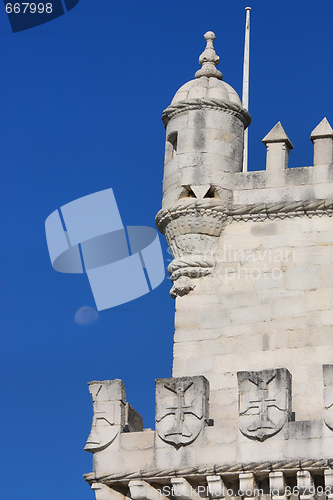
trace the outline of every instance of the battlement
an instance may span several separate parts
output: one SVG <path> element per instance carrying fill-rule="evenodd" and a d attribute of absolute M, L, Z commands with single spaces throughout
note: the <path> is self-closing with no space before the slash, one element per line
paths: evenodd
<path fill-rule="evenodd" d="M 314 146 L 313 166 L 288 168 L 288 160 L 289 152 L 293 147 L 280 122 L 278 122 L 262 141 L 267 148 L 266 163 L 266 171 L 238 172 L 234 174 L 233 201 L 234 205 L 243 204 L 270 203 L 325 200 L 333 199 L 333 130 L 325 117 L 311 134 L 310 138 Z"/>

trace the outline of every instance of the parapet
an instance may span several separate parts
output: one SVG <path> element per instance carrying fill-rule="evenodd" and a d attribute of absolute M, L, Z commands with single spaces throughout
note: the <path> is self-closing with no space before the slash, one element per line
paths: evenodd
<path fill-rule="evenodd" d="M 262 141 L 267 148 L 266 163 L 266 170 L 235 173 L 233 200 L 233 205 L 273 203 L 313 202 L 317 200 L 332 200 L 333 196 L 333 130 L 325 117 L 311 134 L 310 138 L 314 146 L 313 166 L 288 168 L 288 161 L 289 151 L 293 148 L 292 144 L 280 122 L 278 122 Z"/>
<path fill-rule="evenodd" d="M 287 492 L 290 487 L 301 494 L 312 488 L 315 493 L 326 492 L 327 498 L 332 499 L 333 479 L 332 471 L 333 427 L 333 365 L 324 365 L 322 382 L 324 390 L 324 403 L 322 409 L 323 420 L 296 421 L 292 410 L 291 373 L 285 368 L 256 371 L 242 371 L 237 373 L 238 385 L 238 414 L 233 426 L 216 424 L 209 418 L 210 406 L 210 384 L 204 376 L 180 377 L 156 380 L 156 430 L 148 429 L 143 430 L 119 428 L 123 415 L 121 406 L 113 404 L 124 401 L 124 387 L 120 380 L 91 383 L 89 389 L 94 399 L 94 419 L 89 441 L 96 430 L 96 421 L 100 420 L 99 433 L 100 438 L 107 428 L 113 431 L 113 440 L 109 436 L 103 446 L 94 449 L 94 471 L 84 476 L 95 492 L 97 500 L 145 500 L 154 499 L 199 500 L 203 498 L 241 497 L 241 491 L 248 491 L 246 497 L 258 497 L 270 493 L 273 500 L 289 499 Z M 311 500 L 318 497 L 314 494 L 304 499 Z M 95 396 L 104 392 L 100 401 Z M 255 495 L 254 489 L 262 492 Z"/>

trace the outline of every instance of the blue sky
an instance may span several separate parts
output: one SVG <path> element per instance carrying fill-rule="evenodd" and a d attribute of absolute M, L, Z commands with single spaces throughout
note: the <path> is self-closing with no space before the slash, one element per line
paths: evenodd
<path fill-rule="evenodd" d="M 205 46 L 203 34 L 212 29 L 217 35 L 215 45 L 224 79 L 241 94 L 243 49 L 246 1 L 180 1 L 176 2 L 80 0 L 77 6 L 65 15 L 39 27 L 13 34 L 4 9 L 0 9 L 1 63 L 2 68 L 1 95 L 2 164 L 1 179 L 1 267 L 2 396 L 1 400 L 2 498 L 13 500 L 92 500 L 95 496 L 81 474 L 92 471 L 92 455 L 82 451 L 91 426 L 92 407 L 87 381 L 120 378 L 125 382 L 128 400 L 143 416 L 145 427 L 154 427 L 154 378 L 171 377 L 174 301 L 169 297 L 170 282 L 167 278 L 156 290 L 134 301 L 99 313 L 99 321 L 89 327 L 78 326 L 74 320 L 75 311 L 84 306 L 95 307 L 87 276 L 56 273 L 52 268 L 47 249 L 44 228 L 45 219 L 54 210 L 74 199 L 112 187 L 124 224 L 154 226 L 154 216 L 161 207 L 164 143 L 164 128 L 160 117 L 178 88 L 193 77 L 199 67 L 198 58 Z M 251 5 L 250 113 L 253 119 L 249 131 L 249 170 L 264 169 L 266 148 L 260 141 L 280 119 L 295 149 L 290 154 L 290 166 L 311 166 L 313 153 L 310 133 L 325 115 L 333 126 L 332 83 L 333 79 L 332 48 L 333 3 L 329 0 L 316 2 L 252 0 Z M 165 259 L 169 258 L 165 241 L 161 238 Z"/>

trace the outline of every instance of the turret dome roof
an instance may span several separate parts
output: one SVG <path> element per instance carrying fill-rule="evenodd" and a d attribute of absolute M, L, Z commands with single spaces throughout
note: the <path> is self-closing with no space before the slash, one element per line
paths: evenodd
<path fill-rule="evenodd" d="M 228 84 L 214 77 L 201 76 L 197 79 L 192 80 L 184 84 L 176 93 L 172 100 L 171 104 L 174 104 L 180 101 L 195 99 L 201 99 L 205 98 L 210 99 L 219 99 L 232 102 L 241 106 L 241 101 L 236 91 Z"/>
<path fill-rule="evenodd" d="M 241 106 L 241 101 L 235 90 L 228 84 L 222 81 L 222 74 L 216 67 L 220 60 L 219 56 L 217 56 L 213 45 L 213 42 L 216 37 L 214 33 L 209 30 L 204 36 L 207 42 L 206 48 L 199 58 L 199 61 L 202 66 L 202 68 L 196 72 L 194 79 L 184 84 L 176 93 L 171 103 L 171 105 L 180 101 L 196 99 L 217 99 L 232 102 Z"/>

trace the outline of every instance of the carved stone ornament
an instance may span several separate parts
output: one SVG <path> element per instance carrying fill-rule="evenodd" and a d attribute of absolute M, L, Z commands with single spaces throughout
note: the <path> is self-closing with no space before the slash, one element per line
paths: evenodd
<path fill-rule="evenodd" d="M 165 442 L 175 446 L 177 448 L 192 443 L 198 436 L 201 431 L 208 421 L 209 381 L 203 376 L 195 376 L 193 377 L 186 377 L 163 379 L 156 379 L 156 430 L 160 438 Z"/>
<path fill-rule="evenodd" d="M 172 298 L 176 298 L 178 296 L 182 296 L 187 294 L 197 286 L 193 283 L 191 279 L 186 276 L 179 276 L 181 277 L 176 280 L 175 279 L 173 286 L 170 291 L 170 294 Z"/>
<path fill-rule="evenodd" d="M 195 199 L 182 199 L 167 209 L 160 210 L 156 217 L 156 224 L 160 232 L 165 235 L 168 244 L 174 258 L 168 269 L 174 285 L 170 293 L 174 299 L 178 295 L 182 296 L 196 286 L 191 280 L 211 274 L 214 268 L 214 262 L 213 257 L 217 250 L 219 237 L 226 224 L 226 205 L 220 199 L 199 198 Z M 185 289 L 183 281 L 178 279 L 182 276 L 188 276 Z"/>
<path fill-rule="evenodd" d="M 239 389 L 239 427 L 242 434 L 251 439 L 262 441 L 278 433 L 291 418 L 291 375 L 289 371 L 283 367 L 279 369 L 265 370 L 253 372 L 245 371 L 237 373 Z"/>
<path fill-rule="evenodd" d="M 166 127 L 171 119 L 177 116 L 177 115 L 186 111 L 200 109 L 210 109 L 223 110 L 223 112 L 231 114 L 240 119 L 243 123 L 245 128 L 249 126 L 251 122 L 251 118 L 247 110 L 237 103 L 215 98 L 195 98 L 184 100 L 171 104 L 163 111 L 162 120 L 165 126 Z"/>
<path fill-rule="evenodd" d="M 324 420 L 328 428 L 333 431 L 333 364 L 327 364 L 323 366 L 324 388 Z"/>
<path fill-rule="evenodd" d="M 93 405 L 93 418 L 91 431 L 84 448 L 86 451 L 94 453 L 105 449 L 112 444 L 125 425 L 125 411 L 126 395 L 124 385 L 121 380 L 116 379 L 98 382 L 94 381 L 89 383 L 89 391 L 92 397 Z"/>
<path fill-rule="evenodd" d="M 333 216 L 333 199 L 323 199 L 321 200 L 313 200 L 289 202 L 271 203 L 248 204 L 240 205 L 233 205 L 228 213 L 229 217 L 228 222 L 237 221 L 246 221 L 260 222 L 266 220 L 273 220 L 278 219 L 282 220 L 288 218 L 302 217 L 306 216 L 310 218 L 317 216 L 321 217 L 324 215 Z"/>
<path fill-rule="evenodd" d="M 204 37 L 207 43 L 204 51 L 199 58 L 199 62 L 202 66 L 202 68 L 196 72 L 195 78 L 199 78 L 202 76 L 211 77 L 215 77 L 222 80 L 222 74 L 216 67 L 220 61 L 220 57 L 216 53 L 214 48 L 213 43 L 216 37 L 212 30 L 205 33 Z"/>

